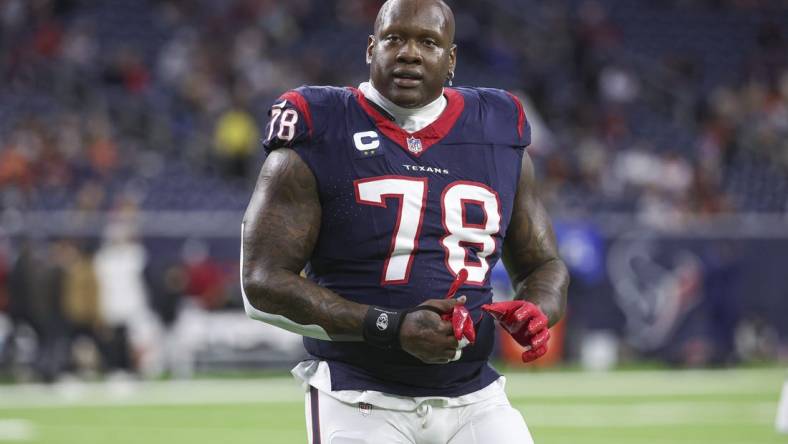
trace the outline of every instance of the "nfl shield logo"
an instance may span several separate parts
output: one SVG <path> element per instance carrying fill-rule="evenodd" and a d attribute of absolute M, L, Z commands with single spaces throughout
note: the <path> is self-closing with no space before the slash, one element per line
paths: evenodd
<path fill-rule="evenodd" d="M 409 151 L 415 154 L 422 152 L 422 144 L 420 139 L 417 139 L 413 137 L 409 137 L 406 139 L 407 143 L 407 147 Z"/>

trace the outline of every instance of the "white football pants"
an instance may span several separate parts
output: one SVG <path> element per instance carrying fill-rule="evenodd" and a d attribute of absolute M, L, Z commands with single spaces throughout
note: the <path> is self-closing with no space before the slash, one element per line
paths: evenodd
<path fill-rule="evenodd" d="M 533 440 L 520 412 L 513 408 L 503 392 L 485 400 L 471 404 L 453 407 L 440 407 L 440 400 L 423 401 L 415 410 L 409 411 L 388 410 L 362 403 L 349 404 L 338 400 L 309 386 L 305 403 L 308 444 L 503 444 L 533 444 Z"/>

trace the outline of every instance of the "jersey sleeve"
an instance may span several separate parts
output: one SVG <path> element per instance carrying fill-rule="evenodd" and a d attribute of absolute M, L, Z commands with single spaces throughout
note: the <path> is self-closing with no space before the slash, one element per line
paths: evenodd
<path fill-rule="evenodd" d="M 268 122 L 265 128 L 263 143 L 263 147 L 267 153 L 279 148 L 285 147 L 292 148 L 305 145 L 311 142 L 313 129 L 312 118 L 308 102 L 299 91 L 289 91 L 278 98 L 271 107 L 268 113 Z"/>
<path fill-rule="evenodd" d="M 508 91 L 507 93 L 514 103 L 516 117 L 512 118 L 516 123 L 516 125 L 518 144 L 523 147 L 528 147 L 531 143 L 531 128 L 526 116 L 522 103 L 518 97 Z"/>

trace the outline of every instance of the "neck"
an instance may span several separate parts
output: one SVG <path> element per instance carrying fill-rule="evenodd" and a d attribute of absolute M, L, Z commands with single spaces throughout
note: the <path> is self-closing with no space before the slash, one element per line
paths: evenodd
<path fill-rule="evenodd" d="M 434 122 L 440 115 L 446 107 L 447 101 L 442 93 L 438 98 L 424 106 L 416 108 L 405 108 L 397 105 L 385 97 L 373 86 L 371 82 L 364 82 L 359 86 L 359 90 L 363 93 L 366 98 L 382 108 L 392 116 L 397 124 L 406 131 L 412 133 L 420 130 Z"/>

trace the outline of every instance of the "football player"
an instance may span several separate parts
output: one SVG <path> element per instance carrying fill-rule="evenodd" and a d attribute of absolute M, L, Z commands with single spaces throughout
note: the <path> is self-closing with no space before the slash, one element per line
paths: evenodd
<path fill-rule="evenodd" d="M 526 349 L 522 360 L 534 360 L 546 353 L 550 327 L 563 315 L 569 277 L 558 252 L 550 220 L 536 195 L 532 162 L 524 149 L 530 144 L 530 128 L 519 100 L 498 89 L 444 86 L 452 83 L 457 63 L 453 13 L 442 0 L 390 0 L 381 7 L 365 52 L 371 79 L 357 88 L 303 87 L 284 93 L 271 107 L 263 145 L 268 154 L 245 215 L 242 230 L 242 287 L 248 316 L 301 334 L 311 359 L 301 363 L 292 372 L 305 384 L 308 437 L 311 443 L 528 443 L 533 441 L 522 415 L 511 406 L 504 392 L 504 379 L 488 363 L 494 342 L 496 319 Z M 502 257 L 517 293 L 515 301 L 491 303 L 490 270 Z"/>

